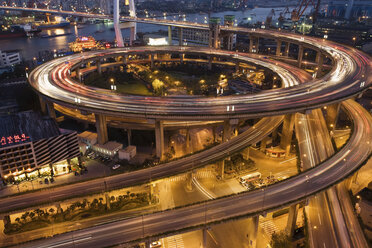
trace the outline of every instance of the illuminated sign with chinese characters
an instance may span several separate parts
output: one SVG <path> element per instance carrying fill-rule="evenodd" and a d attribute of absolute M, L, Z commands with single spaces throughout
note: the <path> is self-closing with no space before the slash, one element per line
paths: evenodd
<path fill-rule="evenodd" d="M 26 141 L 30 140 L 30 137 L 23 133 L 24 134 L 18 134 L 10 136 L 2 137 L 1 137 L 0 141 L 0 145 L 3 146 L 7 145 L 11 145 Z"/>

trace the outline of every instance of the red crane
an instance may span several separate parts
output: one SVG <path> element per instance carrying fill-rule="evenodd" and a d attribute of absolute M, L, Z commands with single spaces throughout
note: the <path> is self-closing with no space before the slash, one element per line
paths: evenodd
<path fill-rule="evenodd" d="M 321 0 L 300 0 L 298 5 L 294 8 L 291 14 L 291 18 L 293 22 L 297 22 L 304 13 L 306 9 L 310 6 L 312 6 L 315 10 L 313 14 L 313 22 L 315 22 L 315 20 L 319 11 L 320 4 Z"/>

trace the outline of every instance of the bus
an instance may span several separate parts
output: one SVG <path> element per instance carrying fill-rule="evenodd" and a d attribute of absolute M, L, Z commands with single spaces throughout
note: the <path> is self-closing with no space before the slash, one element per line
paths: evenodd
<path fill-rule="evenodd" d="M 240 177 L 240 183 L 243 184 L 247 183 L 248 182 L 256 180 L 261 178 L 261 173 L 259 172 L 256 172 Z"/>

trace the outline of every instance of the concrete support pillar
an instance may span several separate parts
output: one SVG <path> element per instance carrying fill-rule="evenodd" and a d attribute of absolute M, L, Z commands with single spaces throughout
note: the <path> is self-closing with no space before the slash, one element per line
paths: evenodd
<path fill-rule="evenodd" d="M 186 186 L 187 190 L 192 191 L 193 188 L 192 183 L 192 179 L 193 177 L 192 172 L 188 172 L 186 176 Z"/>
<path fill-rule="evenodd" d="M 108 193 L 105 193 L 105 197 L 106 205 L 107 209 L 110 209 L 111 205 L 110 204 L 110 197 Z"/>
<path fill-rule="evenodd" d="M 316 55 L 316 61 L 315 59 L 316 67 L 316 76 L 318 79 L 321 75 L 322 70 L 323 66 L 324 58 L 321 52 L 319 50 Z"/>
<path fill-rule="evenodd" d="M 178 29 L 179 46 L 183 46 L 183 30 L 180 26 Z"/>
<path fill-rule="evenodd" d="M 44 115 L 48 114 L 47 113 L 46 101 L 40 96 L 39 97 L 40 105 L 42 114 Z"/>
<path fill-rule="evenodd" d="M 97 66 L 97 72 L 100 74 L 102 74 L 101 60 L 97 60 L 96 64 Z"/>
<path fill-rule="evenodd" d="M 186 145 L 186 152 L 188 155 L 191 151 L 190 146 L 190 131 L 188 127 L 186 130 L 186 143 L 185 141 Z"/>
<path fill-rule="evenodd" d="M 241 64 L 237 61 L 235 64 L 235 72 L 238 73 L 239 73 L 240 65 Z"/>
<path fill-rule="evenodd" d="M 53 102 L 47 101 L 46 100 L 46 104 L 48 111 L 48 115 L 49 113 L 50 118 L 55 119 L 56 119 L 56 115 Z"/>
<path fill-rule="evenodd" d="M 231 136 L 231 127 L 230 120 L 226 120 L 224 121 L 223 132 L 223 137 L 222 142 L 226 142 L 226 141 L 230 140 Z"/>
<path fill-rule="evenodd" d="M 129 45 L 132 46 L 133 46 L 133 41 L 137 38 L 135 37 L 136 35 L 136 31 L 134 26 L 130 27 L 130 41 Z"/>
<path fill-rule="evenodd" d="M 248 148 L 244 149 L 242 153 L 243 159 L 248 160 L 249 160 L 250 156 L 250 147 L 246 147 Z"/>
<path fill-rule="evenodd" d="M 212 62 L 213 58 L 214 57 L 210 56 L 208 58 L 208 70 L 212 70 Z"/>
<path fill-rule="evenodd" d="M 132 133 L 131 129 L 127 129 L 127 134 L 128 142 L 128 146 L 132 145 L 131 144 L 131 141 Z"/>
<path fill-rule="evenodd" d="M 108 134 L 107 129 L 106 116 L 105 116 L 101 114 L 95 114 L 96 126 L 98 143 L 101 145 L 105 144 L 108 140 Z"/>
<path fill-rule="evenodd" d="M 273 144 L 277 139 L 278 135 L 278 128 L 276 128 L 273 130 L 272 136 L 272 140 Z"/>
<path fill-rule="evenodd" d="M 266 146 L 269 139 L 269 137 L 266 137 L 261 140 L 260 150 L 261 152 L 265 152 L 266 150 Z"/>
<path fill-rule="evenodd" d="M 249 53 L 252 53 L 253 45 L 253 37 L 250 37 L 249 40 Z"/>
<path fill-rule="evenodd" d="M 291 206 L 290 205 L 288 216 L 286 230 L 287 234 L 291 237 L 293 236 L 296 226 L 297 217 L 298 213 L 299 204 L 295 204 Z"/>
<path fill-rule="evenodd" d="M 151 65 L 151 69 L 155 68 L 154 67 L 154 54 L 152 54 L 150 55 Z"/>
<path fill-rule="evenodd" d="M 168 45 L 172 45 L 172 26 L 168 26 Z"/>
<path fill-rule="evenodd" d="M 284 119 L 283 124 L 282 137 L 281 135 L 280 147 L 285 150 L 287 156 L 289 154 L 290 150 L 291 143 L 293 134 L 294 122 L 295 118 L 295 114 L 287 114 Z"/>
<path fill-rule="evenodd" d="M 304 49 L 303 45 L 299 45 L 298 58 L 298 67 L 301 68 L 303 57 L 303 53 Z"/>
<path fill-rule="evenodd" d="M 180 54 L 180 63 L 182 64 L 184 62 L 184 58 L 185 54 Z"/>
<path fill-rule="evenodd" d="M 150 182 L 149 186 L 150 192 L 149 193 L 150 205 L 153 200 L 154 198 L 154 190 L 155 184 L 154 184 Z"/>
<path fill-rule="evenodd" d="M 327 126 L 329 131 L 333 131 L 335 129 L 341 104 L 340 103 L 337 103 L 327 106 L 326 113 L 326 120 Z"/>
<path fill-rule="evenodd" d="M 128 56 L 126 53 L 124 56 L 123 54 L 122 60 L 124 65 L 127 65 L 128 61 Z"/>
<path fill-rule="evenodd" d="M 85 121 L 84 120 L 83 125 L 85 130 L 87 130 L 89 127 L 89 122 Z"/>
<path fill-rule="evenodd" d="M 204 227 L 202 231 L 203 231 L 203 246 L 201 247 L 206 248 L 207 248 L 207 227 Z"/>
<path fill-rule="evenodd" d="M 281 40 L 277 40 L 276 55 L 277 56 L 281 56 L 281 51 L 282 41 Z"/>
<path fill-rule="evenodd" d="M 157 120 L 155 122 L 155 130 L 156 148 L 156 156 L 161 160 L 163 159 L 164 147 L 164 136 L 163 121 Z"/>
<path fill-rule="evenodd" d="M 253 228 L 252 233 L 250 236 L 249 245 L 250 248 L 256 248 L 257 243 L 257 239 L 259 223 L 259 215 L 252 217 L 253 224 Z"/>
<path fill-rule="evenodd" d="M 76 78 L 80 83 L 81 81 L 81 73 L 80 66 L 75 69 L 76 71 L 75 70 Z"/>
<path fill-rule="evenodd" d="M 249 52 L 252 53 L 258 53 L 259 49 L 259 38 L 254 36 L 251 36 L 250 39 L 249 48 Z"/>
<path fill-rule="evenodd" d="M 219 178 L 224 179 L 224 172 L 225 160 L 222 160 L 217 163 L 218 172 L 217 174 L 221 177 Z"/>
<path fill-rule="evenodd" d="M 290 44 L 291 43 L 287 42 L 286 41 L 285 48 L 284 56 L 288 57 L 289 56 L 289 52 Z"/>
<path fill-rule="evenodd" d="M 216 131 L 217 127 L 215 126 L 212 127 L 213 137 L 213 141 L 216 142 L 218 141 L 217 133 L 217 129 Z"/>

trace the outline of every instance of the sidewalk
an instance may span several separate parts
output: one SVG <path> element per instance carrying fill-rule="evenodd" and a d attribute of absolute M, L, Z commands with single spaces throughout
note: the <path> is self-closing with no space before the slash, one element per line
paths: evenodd
<path fill-rule="evenodd" d="M 78 221 L 67 221 L 62 223 L 54 224 L 51 226 L 17 234 L 7 235 L 1 232 L 0 239 L 0 247 L 15 245 L 20 243 L 42 238 L 55 236 L 55 235 L 95 226 L 117 221 L 123 219 L 145 214 L 153 212 L 157 208 L 157 204 L 148 206 L 123 212 L 117 212 L 100 216 Z M 3 226 L 2 222 L 0 226 Z"/>
<path fill-rule="evenodd" d="M 54 177 L 55 181 L 52 183 L 44 184 L 44 178 L 39 178 L 32 181 L 24 181 L 17 185 L 12 185 L 12 184 L 0 187 L 0 197 L 3 197 L 15 194 L 34 190 L 43 189 L 64 184 L 71 183 L 75 183 L 81 181 L 95 178 L 99 177 L 108 176 L 112 173 L 111 167 L 100 162 L 93 160 L 87 159 L 85 166 L 87 167 L 88 171 L 81 175 L 77 176 L 72 172 L 70 173 Z M 42 184 L 39 183 L 41 180 Z"/>

